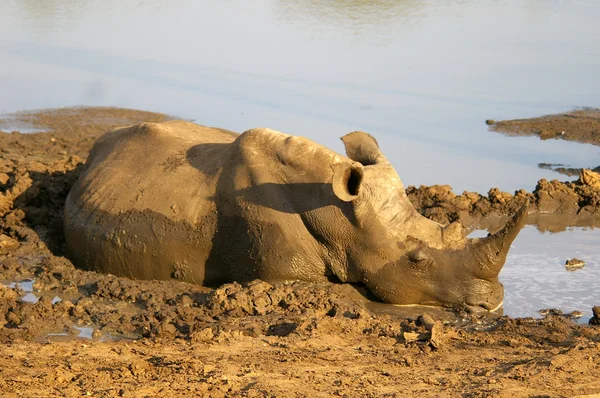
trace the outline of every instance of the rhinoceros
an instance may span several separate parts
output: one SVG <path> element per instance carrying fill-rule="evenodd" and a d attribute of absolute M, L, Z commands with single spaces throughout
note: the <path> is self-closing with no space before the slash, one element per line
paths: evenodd
<path fill-rule="evenodd" d="M 376 140 L 365 132 L 354 132 L 342 137 L 347 156 L 340 155 L 308 139 L 263 128 L 249 130 L 241 134 L 182 121 L 169 121 L 162 123 L 149 123 L 117 129 L 99 138 L 89 155 L 84 171 L 68 195 L 65 207 L 65 235 L 68 253 L 75 264 L 82 268 L 137 279 L 178 280 L 209 286 L 235 281 L 242 282 L 258 278 L 270 282 L 295 280 L 362 284 L 379 299 L 387 303 L 482 307 L 491 311 L 503 303 L 503 287 L 497 279 L 510 246 L 523 224 L 525 206 L 513 216 L 502 230 L 485 238 L 465 239 L 460 223 L 453 223 L 445 227 L 424 217 L 414 209 L 394 168 L 382 153 Z"/>

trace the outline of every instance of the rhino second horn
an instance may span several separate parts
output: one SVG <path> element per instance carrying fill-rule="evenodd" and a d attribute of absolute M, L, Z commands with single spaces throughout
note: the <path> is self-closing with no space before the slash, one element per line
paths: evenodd
<path fill-rule="evenodd" d="M 494 234 L 476 242 L 474 250 L 476 256 L 479 260 L 477 275 L 482 278 L 495 278 L 500 272 L 504 264 L 511 244 L 519 233 L 525 222 L 529 201 L 527 200 L 523 206 L 518 210 L 502 229 Z"/>

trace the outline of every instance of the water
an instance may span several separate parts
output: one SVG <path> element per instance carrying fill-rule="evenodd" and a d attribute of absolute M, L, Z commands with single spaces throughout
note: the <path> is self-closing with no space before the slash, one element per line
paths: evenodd
<path fill-rule="evenodd" d="M 451 184 L 458 193 L 466 190 L 484 192 L 495 186 L 510 192 L 520 188 L 532 190 L 538 178 L 566 178 L 551 171 L 537 168 L 538 163 L 561 163 L 576 167 L 600 165 L 599 148 L 561 141 L 540 141 L 535 138 L 512 138 L 489 132 L 484 121 L 536 116 L 564 111 L 580 106 L 600 107 L 600 46 L 600 3 L 593 1 L 534 0 L 524 1 L 463 0 L 451 2 L 411 0 L 333 0 L 317 2 L 309 0 L 147 1 L 90 0 L 77 2 L 65 0 L 3 0 L 0 5 L 0 113 L 29 109 L 82 105 L 119 106 L 163 112 L 236 131 L 263 126 L 306 137 L 341 152 L 340 136 L 356 129 L 373 133 L 407 185 Z M 517 242 L 550 242 L 551 236 L 526 233 Z M 531 248 L 531 254 L 543 257 L 551 248 L 540 245 Z M 542 264 L 524 254 L 519 260 L 542 270 Z M 565 236 L 589 236 L 587 231 L 570 231 Z"/>
<path fill-rule="evenodd" d="M 600 5 L 595 2 L 535 1 L 462 1 L 443 4 L 434 1 L 398 0 L 368 2 L 347 0 L 316 2 L 306 0 L 214 1 L 129 1 L 5 0 L 0 5 L 0 112 L 73 105 L 109 105 L 155 110 L 238 131 L 261 125 L 308 137 L 341 152 L 340 135 L 358 129 L 373 132 L 407 184 L 450 184 L 459 192 L 466 189 L 484 192 L 494 185 L 509 191 L 519 188 L 532 189 L 539 177 L 557 177 L 553 172 L 536 168 L 540 162 L 588 166 L 598 166 L 598 148 L 568 143 L 513 139 L 488 132 L 483 120 L 533 116 L 567 110 L 576 106 L 600 106 L 599 90 L 600 51 L 596 45 L 600 37 Z"/>
<path fill-rule="evenodd" d="M 511 247 L 506 263 L 500 274 L 500 280 L 505 286 L 504 314 L 511 315 L 540 317 L 539 309 L 556 308 L 566 313 L 573 311 L 581 311 L 585 315 L 580 319 L 585 322 L 592 316 L 591 308 L 596 305 L 600 305 L 600 247 L 600 229 L 573 227 L 566 233 L 542 233 L 532 226 L 525 226 Z M 585 266 L 581 269 L 569 272 L 564 266 L 566 259 L 577 258 L 585 261 Z"/>

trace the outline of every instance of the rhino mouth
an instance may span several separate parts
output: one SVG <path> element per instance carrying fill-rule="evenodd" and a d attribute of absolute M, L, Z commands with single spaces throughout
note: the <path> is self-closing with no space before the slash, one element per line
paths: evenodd
<path fill-rule="evenodd" d="M 501 296 L 494 300 L 486 299 L 488 300 L 482 299 L 478 300 L 475 298 L 467 298 L 464 304 L 468 309 L 474 312 L 478 312 L 483 310 L 491 312 L 495 312 L 504 306 L 504 299 L 502 294 Z"/>
<path fill-rule="evenodd" d="M 476 312 L 482 311 L 495 312 L 502 308 L 504 304 L 503 300 L 496 304 L 492 303 L 484 303 L 474 304 L 476 305 L 466 303 L 466 305 L 471 311 Z"/>

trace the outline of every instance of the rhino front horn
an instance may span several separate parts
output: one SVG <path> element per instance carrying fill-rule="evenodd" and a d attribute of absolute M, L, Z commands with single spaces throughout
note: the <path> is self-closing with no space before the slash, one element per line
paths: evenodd
<path fill-rule="evenodd" d="M 524 224 L 529 204 L 529 199 L 524 204 L 513 216 L 500 231 L 476 242 L 474 249 L 475 254 L 479 261 L 477 272 L 478 276 L 485 279 L 497 277 L 505 263 L 507 254 L 512 243 L 520 231 Z"/>

